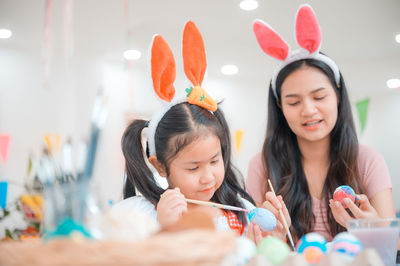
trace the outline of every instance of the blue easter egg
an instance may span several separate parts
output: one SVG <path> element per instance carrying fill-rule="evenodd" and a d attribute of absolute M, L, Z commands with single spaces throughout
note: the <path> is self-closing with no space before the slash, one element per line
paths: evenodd
<path fill-rule="evenodd" d="M 263 231 L 272 231 L 276 226 L 277 221 L 276 220 L 275 216 L 268 210 L 264 208 L 256 208 L 252 210 L 248 213 L 249 221 L 258 224 Z"/>
<path fill-rule="evenodd" d="M 325 238 L 321 235 L 317 233 L 313 232 L 314 233 L 309 233 L 303 236 L 300 240 L 297 246 L 297 250 L 299 253 L 303 253 L 308 247 L 315 247 L 319 249 L 324 253 L 326 253 L 327 249 L 327 242 Z"/>
<path fill-rule="evenodd" d="M 353 235 L 347 232 L 342 232 L 335 236 L 332 243 L 331 250 L 335 252 L 338 252 L 343 253 L 352 257 L 355 257 L 363 248 L 361 242 Z"/>
<path fill-rule="evenodd" d="M 321 235 L 317 233 L 309 233 L 305 235 L 300 239 L 300 240 L 297 247 L 297 251 L 302 254 L 305 260 L 309 263 L 310 263 L 314 264 L 319 263 L 323 256 L 323 254 L 327 252 L 327 242 L 325 238 Z"/>

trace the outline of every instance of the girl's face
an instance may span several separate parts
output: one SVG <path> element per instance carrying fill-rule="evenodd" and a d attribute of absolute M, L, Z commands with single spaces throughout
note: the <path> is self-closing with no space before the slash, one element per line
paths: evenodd
<path fill-rule="evenodd" d="M 338 98 L 327 76 L 320 69 L 305 66 L 290 74 L 284 81 L 281 87 L 281 108 L 291 130 L 296 134 L 298 141 L 303 141 L 314 142 L 329 139 L 330 133 L 336 124 L 338 112 Z"/>
<path fill-rule="evenodd" d="M 211 199 L 215 192 L 221 185 L 223 181 L 225 173 L 220 141 L 216 135 L 212 134 L 207 134 L 196 139 L 191 143 L 183 148 L 171 162 L 169 168 L 169 175 L 168 180 L 171 188 L 179 187 L 181 192 L 187 198 L 199 200 L 208 201 Z"/>

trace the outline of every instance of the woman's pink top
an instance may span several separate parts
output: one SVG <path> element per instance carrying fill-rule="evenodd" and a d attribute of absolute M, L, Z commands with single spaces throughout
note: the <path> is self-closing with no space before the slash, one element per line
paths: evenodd
<path fill-rule="evenodd" d="M 361 179 L 366 191 L 366 196 L 370 199 L 377 193 L 386 189 L 392 188 L 391 180 L 387 166 L 383 157 L 380 153 L 364 145 L 359 145 L 359 152 L 358 161 Z M 246 181 L 246 191 L 252 196 L 256 203 L 261 203 L 265 200 L 266 186 L 266 171 L 261 153 L 259 153 L 253 157 L 249 164 L 248 173 Z M 322 201 L 312 196 L 312 203 L 313 213 L 315 217 L 315 222 L 313 231 L 319 233 L 325 237 L 330 242 L 332 238 L 324 221 L 327 221 L 326 214 L 327 205 Z"/>

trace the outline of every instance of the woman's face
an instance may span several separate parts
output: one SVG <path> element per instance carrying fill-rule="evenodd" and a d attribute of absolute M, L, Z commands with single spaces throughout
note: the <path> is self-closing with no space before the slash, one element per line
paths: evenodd
<path fill-rule="evenodd" d="M 291 130 L 296 134 L 298 141 L 313 142 L 329 139 L 330 133 L 336 124 L 338 111 L 338 98 L 327 76 L 320 70 L 315 67 L 304 66 L 289 75 L 284 81 L 281 87 L 281 108 Z"/>

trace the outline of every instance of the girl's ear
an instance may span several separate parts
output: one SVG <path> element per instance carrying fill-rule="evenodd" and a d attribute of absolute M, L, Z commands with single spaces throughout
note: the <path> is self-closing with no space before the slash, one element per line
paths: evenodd
<path fill-rule="evenodd" d="M 149 161 L 157 171 L 161 177 L 167 177 L 167 173 L 166 169 L 164 165 L 158 161 L 155 155 L 153 155 L 148 158 Z"/>

